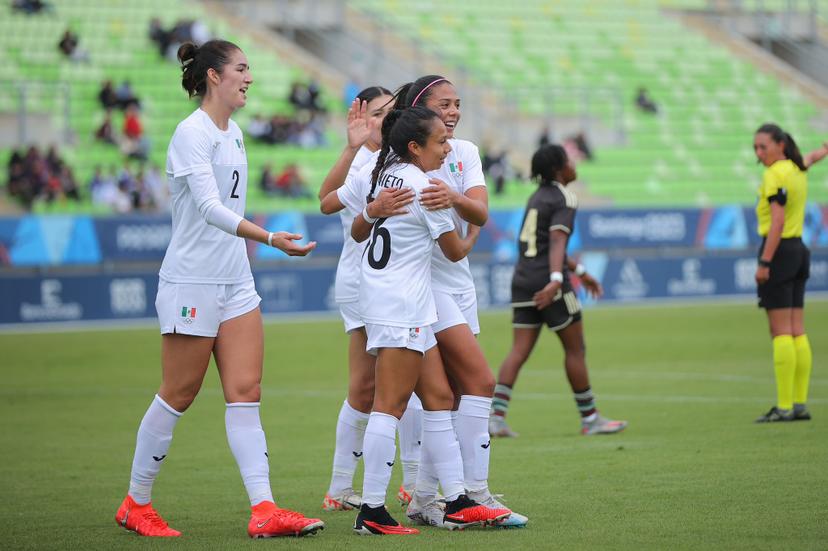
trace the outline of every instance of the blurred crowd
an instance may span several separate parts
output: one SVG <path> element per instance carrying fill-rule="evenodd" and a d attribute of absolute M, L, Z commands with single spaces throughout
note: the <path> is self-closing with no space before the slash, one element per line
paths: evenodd
<path fill-rule="evenodd" d="M 153 17 L 150 22 L 148 33 L 148 37 L 157 47 L 159 54 L 172 62 L 177 63 L 177 53 L 180 46 L 186 42 L 192 42 L 199 46 L 211 39 L 211 34 L 206 24 L 198 20 L 190 19 L 178 20 L 169 28 L 164 28 L 159 17 Z"/>
<path fill-rule="evenodd" d="M 264 165 L 262 171 L 259 181 L 260 189 L 267 195 L 294 198 L 310 198 L 314 196 L 309 189 L 305 180 L 301 174 L 298 166 L 294 163 L 288 163 L 279 174 L 275 174 L 272 165 L 268 163 Z"/>
<path fill-rule="evenodd" d="M 81 198 L 72 169 L 59 155 L 55 146 L 51 146 L 44 155 L 37 147 L 32 146 L 25 150 L 21 149 L 14 150 L 9 159 L 7 167 L 7 192 L 9 196 L 17 200 L 25 209 L 30 210 L 35 201 L 40 200 L 50 203 L 57 200 L 66 199 L 78 202 Z"/>
<path fill-rule="evenodd" d="M 119 169 L 112 167 L 105 171 L 100 166 L 96 166 L 88 186 L 92 202 L 95 205 L 108 208 L 117 213 L 167 211 L 171 207 L 166 179 L 155 164 L 139 163 L 133 168 L 128 161 Z"/>

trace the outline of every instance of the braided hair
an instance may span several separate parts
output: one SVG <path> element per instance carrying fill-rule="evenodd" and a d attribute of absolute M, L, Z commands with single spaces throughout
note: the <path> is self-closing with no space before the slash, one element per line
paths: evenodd
<path fill-rule="evenodd" d="M 538 179 L 540 185 L 549 185 L 554 182 L 558 173 L 566 167 L 568 160 L 568 156 L 565 149 L 561 145 L 555 144 L 545 144 L 538 149 L 533 155 L 531 162 L 531 175 L 533 179 Z"/>

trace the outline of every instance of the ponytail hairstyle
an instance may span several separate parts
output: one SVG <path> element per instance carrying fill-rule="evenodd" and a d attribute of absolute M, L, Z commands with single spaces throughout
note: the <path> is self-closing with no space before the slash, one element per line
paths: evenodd
<path fill-rule="evenodd" d="M 384 95 L 393 96 L 394 94 L 390 91 L 384 87 L 380 86 L 371 86 L 360 91 L 356 98 L 358 101 L 368 103 L 376 98 Z"/>
<path fill-rule="evenodd" d="M 229 63 L 229 57 L 232 51 L 241 49 L 230 41 L 215 39 L 206 42 L 199 47 L 190 41 L 179 46 L 177 56 L 181 64 L 182 74 L 182 87 L 188 94 L 190 98 L 197 96 L 203 98 L 207 91 L 207 71 L 212 68 L 219 73 L 223 72 L 224 66 Z"/>
<path fill-rule="evenodd" d="M 786 158 L 790 160 L 802 171 L 808 171 L 804 162 L 803 157 L 796 143 L 791 135 L 783 130 L 778 125 L 771 123 L 765 123 L 755 132 L 766 134 L 775 142 L 784 144 L 783 152 Z"/>
<path fill-rule="evenodd" d="M 566 167 L 568 160 L 568 156 L 565 149 L 561 145 L 555 144 L 545 144 L 538 149 L 533 155 L 531 162 L 531 177 L 538 180 L 540 185 L 549 185 L 556 180 L 557 174 Z"/>
<path fill-rule="evenodd" d="M 439 116 L 433 111 L 424 107 L 416 106 L 404 110 L 394 109 L 383 119 L 382 132 L 382 145 L 371 177 L 371 190 L 368 196 L 368 202 L 372 201 L 380 175 L 396 163 L 401 162 L 408 162 L 411 155 L 407 145 L 412 141 L 424 147 L 431 132 L 432 122 L 435 118 L 439 120 Z"/>

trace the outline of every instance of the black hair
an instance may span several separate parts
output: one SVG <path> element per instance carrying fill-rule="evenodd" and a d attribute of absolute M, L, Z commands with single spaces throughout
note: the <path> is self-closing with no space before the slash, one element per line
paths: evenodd
<path fill-rule="evenodd" d="M 560 144 L 545 144 L 538 149 L 533 155 L 531 162 L 531 178 L 539 180 L 540 185 L 548 185 L 555 181 L 558 173 L 565 168 L 568 161 L 568 156 L 565 149 Z"/>
<path fill-rule="evenodd" d="M 404 84 L 397 89 L 394 94 L 395 100 L 394 109 L 404 109 L 412 106 L 416 98 L 416 106 L 424 106 L 433 91 L 433 87 L 437 84 L 447 83 L 452 84 L 448 79 L 439 75 L 427 75 L 421 77 L 414 81 Z"/>
<path fill-rule="evenodd" d="M 360 91 L 356 98 L 361 102 L 365 102 L 367 103 L 379 97 L 384 95 L 393 96 L 393 93 L 384 87 L 380 86 L 371 86 Z"/>
<path fill-rule="evenodd" d="M 783 130 L 778 125 L 771 123 L 765 123 L 757 129 L 756 133 L 763 133 L 769 135 L 774 142 L 784 144 L 783 152 L 786 158 L 790 160 L 802 171 L 808 171 L 804 162 L 803 157 L 796 143 L 791 135 Z"/>
<path fill-rule="evenodd" d="M 191 42 L 184 43 L 178 48 L 177 56 L 182 66 L 182 86 L 191 98 L 195 96 L 204 97 L 207 90 L 207 71 L 212 68 L 220 74 L 228 62 L 231 52 L 240 48 L 232 42 L 217 39 L 205 42 L 200 47 Z"/>
<path fill-rule="evenodd" d="M 412 141 L 422 146 L 426 144 L 431 131 L 432 120 L 439 117 L 436 112 L 424 107 L 416 106 L 403 110 L 393 110 L 385 117 L 382 127 L 382 145 L 372 175 L 369 202 L 373 196 L 380 174 L 397 162 L 407 162 L 411 159 L 408 144 Z"/>

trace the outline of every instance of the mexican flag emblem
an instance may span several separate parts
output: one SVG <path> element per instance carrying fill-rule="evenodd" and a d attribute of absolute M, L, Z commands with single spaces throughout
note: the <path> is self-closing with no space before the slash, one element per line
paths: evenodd
<path fill-rule="evenodd" d="M 463 169 L 463 165 L 461 161 L 457 163 L 449 163 L 450 171 L 453 173 L 462 173 Z"/>
<path fill-rule="evenodd" d="M 195 318 L 196 316 L 196 308 L 194 307 L 188 307 L 184 306 L 186 307 L 182 307 L 182 311 L 181 316 L 183 318 Z"/>

